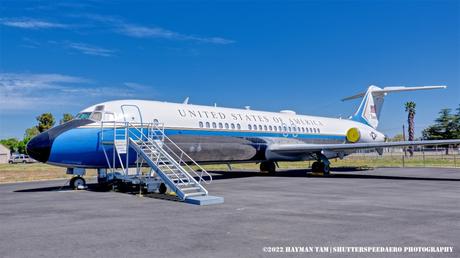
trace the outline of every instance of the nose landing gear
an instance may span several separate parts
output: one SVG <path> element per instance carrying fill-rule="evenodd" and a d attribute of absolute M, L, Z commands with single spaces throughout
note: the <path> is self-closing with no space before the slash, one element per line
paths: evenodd
<path fill-rule="evenodd" d="M 75 189 L 75 190 L 82 189 L 86 188 L 86 182 L 84 178 L 79 176 L 76 176 L 71 179 L 69 184 L 70 188 Z"/>
<path fill-rule="evenodd" d="M 84 178 L 82 177 L 86 174 L 86 170 L 83 168 L 67 168 L 67 172 L 65 172 L 69 175 L 73 175 L 74 177 L 70 179 L 69 185 L 71 189 L 76 189 L 74 190 L 81 189 L 85 189 L 86 187 L 86 182 Z"/>

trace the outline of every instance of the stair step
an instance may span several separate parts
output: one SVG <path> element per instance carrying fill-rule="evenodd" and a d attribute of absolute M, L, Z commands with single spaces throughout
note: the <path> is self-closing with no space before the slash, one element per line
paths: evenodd
<path fill-rule="evenodd" d="M 186 183 L 180 183 L 174 184 L 177 186 L 188 186 L 195 185 L 195 183 L 193 182 L 190 182 Z"/>
<path fill-rule="evenodd" d="M 197 190 L 201 189 L 201 188 L 197 186 L 198 187 L 194 187 L 182 188 L 178 188 L 182 191 L 186 191 Z"/>
<path fill-rule="evenodd" d="M 187 179 L 189 178 L 181 178 L 182 180 L 179 179 L 179 178 L 175 178 L 171 180 L 176 184 L 178 184 L 180 182 L 191 182 L 191 181 Z"/>
<path fill-rule="evenodd" d="M 177 167 L 175 165 L 171 164 L 160 164 L 157 166 L 170 167 Z"/>
<path fill-rule="evenodd" d="M 200 196 L 207 195 L 203 192 L 193 192 L 195 193 L 191 193 L 185 194 L 186 199 L 188 197 L 196 196 Z"/>

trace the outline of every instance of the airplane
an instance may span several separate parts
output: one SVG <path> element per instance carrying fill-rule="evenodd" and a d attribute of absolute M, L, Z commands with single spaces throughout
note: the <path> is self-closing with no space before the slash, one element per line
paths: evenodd
<path fill-rule="evenodd" d="M 313 160 L 312 171 L 326 174 L 330 172 L 330 158 L 343 158 L 361 149 L 373 149 L 382 154 L 383 148 L 425 145 L 437 145 L 460 144 L 460 139 L 387 142 L 385 135 L 377 130 L 385 96 L 389 93 L 447 88 L 444 86 L 423 86 L 413 87 L 397 86 L 380 88 L 371 84 L 366 91 L 344 99 L 348 100 L 362 98 L 359 108 L 349 119 L 341 119 L 297 114 L 291 110 L 283 110 L 279 112 L 269 112 L 252 110 L 248 107 L 241 109 L 189 104 L 187 99 L 182 103 L 173 103 L 143 100 L 117 100 L 100 103 L 86 108 L 79 112 L 73 120 L 40 133 L 27 144 L 27 153 L 36 160 L 53 165 L 67 167 L 70 171 L 89 168 L 101 171 L 109 168 L 106 151 L 113 153 L 117 151 L 115 146 L 105 148 L 101 142 L 101 130 L 107 133 L 110 129 L 103 126 L 105 122 L 131 123 L 142 129 L 146 123 L 161 124 L 165 135 L 199 164 L 221 163 L 225 164 L 251 162 L 260 164 L 260 170 L 271 173 L 276 171 L 277 161 L 300 161 Z M 127 167 L 136 167 L 136 153 L 132 147 L 128 147 Z M 84 179 L 77 174 L 76 180 L 71 180 L 71 186 L 75 187 L 85 183 Z"/>

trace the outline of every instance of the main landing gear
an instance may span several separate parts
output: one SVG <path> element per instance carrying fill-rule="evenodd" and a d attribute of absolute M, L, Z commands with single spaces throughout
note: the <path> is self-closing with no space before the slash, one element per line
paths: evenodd
<path fill-rule="evenodd" d="M 263 172 L 268 172 L 270 174 L 274 174 L 276 171 L 276 163 L 272 161 L 265 161 L 260 163 L 260 171 Z"/>
<path fill-rule="evenodd" d="M 322 175 L 329 175 L 330 173 L 330 163 L 327 157 L 320 153 L 320 154 L 315 155 L 317 156 L 317 161 L 313 162 L 312 167 L 312 172 L 319 172 L 324 174 Z"/>

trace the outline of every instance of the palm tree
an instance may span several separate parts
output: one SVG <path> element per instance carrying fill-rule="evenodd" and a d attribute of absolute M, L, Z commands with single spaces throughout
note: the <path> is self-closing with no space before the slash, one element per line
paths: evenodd
<path fill-rule="evenodd" d="M 405 111 L 408 112 L 408 139 L 409 141 L 413 141 L 414 139 L 414 119 L 415 115 L 416 103 L 412 101 L 410 101 L 405 103 Z M 413 152 L 412 147 L 409 147 L 408 151 L 409 149 L 410 156 L 413 156 Z"/>

